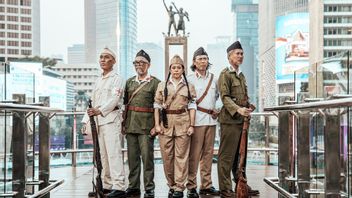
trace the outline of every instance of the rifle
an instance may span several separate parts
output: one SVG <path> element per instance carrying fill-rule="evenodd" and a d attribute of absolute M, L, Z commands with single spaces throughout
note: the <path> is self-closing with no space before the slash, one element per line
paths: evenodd
<path fill-rule="evenodd" d="M 247 183 L 247 179 L 244 176 L 245 170 L 245 166 L 244 166 L 246 158 L 247 148 L 247 136 L 248 130 L 250 123 L 250 116 L 246 117 L 244 117 L 244 121 L 242 131 L 240 145 L 240 152 L 239 150 L 240 158 L 239 169 L 237 175 L 238 173 L 238 180 L 236 190 L 236 197 L 239 198 L 246 198 L 250 197 L 249 195 L 249 191 Z M 250 109 L 255 110 L 255 106 L 251 104 L 247 104 L 247 107 L 252 108 Z"/>
<path fill-rule="evenodd" d="M 101 198 L 105 197 L 103 191 L 103 184 L 101 178 L 101 173 L 103 168 L 102 166 L 100 153 L 100 149 L 97 130 L 96 124 L 94 118 L 94 116 L 90 116 L 90 122 L 92 134 L 94 151 L 94 166 L 97 170 L 98 174 L 96 177 L 96 182 L 92 181 L 93 186 L 95 190 L 95 197 L 97 198 L 101 197 Z M 88 102 L 88 107 L 91 108 L 92 108 L 92 101 L 90 98 Z"/>

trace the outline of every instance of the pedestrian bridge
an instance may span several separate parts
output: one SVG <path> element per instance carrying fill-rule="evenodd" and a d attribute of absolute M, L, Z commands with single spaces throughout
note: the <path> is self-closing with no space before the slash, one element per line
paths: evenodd
<path fill-rule="evenodd" d="M 348 95 L 341 95 L 331 99 L 307 99 L 305 103 L 289 102 L 281 106 L 265 108 L 263 113 L 253 113 L 249 133 L 249 147 L 247 172 L 249 184 L 254 188 L 260 190 L 260 197 L 276 197 L 280 195 L 286 197 L 307 197 L 315 195 L 319 197 L 345 197 L 352 196 L 352 152 L 350 122 L 350 106 L 352 106 L 352 97 Z M 87 197 L 88 192 L 92 190 L 92 142 L 90 136 L 83 136 L 80 131 L 83 112 L 64 112 L 59 109 L 45 107 L 46 102 L 35 104 L 17 104 L 25 99 L 25 95 L 14 95 L 14 101 L 0 103 L 1 116 L 0 147 L 0 197 Z M 155 146 L 155 167 L 156 197 L 166 197 L 168 189 L 163 171 L 158 142 L 156 137 Z M 212 175 L 214 186 L 218 189 L 217 166 L 217 149 L 215 149 Z M 123 143 L 124 161 L 127 161 L 126 146 Z M 219 146 L 219 136 L 217 132 L 215 147 Z M 126 176 L 128 172 L 127 162 L 125 163 Z M 47 102 L 50 98 L 42 98 Z"/>

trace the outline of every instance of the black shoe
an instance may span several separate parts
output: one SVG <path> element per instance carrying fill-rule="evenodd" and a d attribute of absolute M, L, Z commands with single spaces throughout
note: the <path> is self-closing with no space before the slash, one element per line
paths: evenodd
<path fill-rule="evenodd" d="M 168 193 L 168 198 L 172 198 L 173 196 L 174 190 L 172 189 L 170 189 Z"/>
<path fill-rule="evenodd" d="M 176 191 L 174 192 L 172 197 L 175 198 L 183 198 L 184 195 L 183 192 L 179 191 Z"/>
<path fill-rule="evenodd" d="M 124 191 L 118 190 L 114 190 L 106 196 L 109 198 L 126 198 L 127 196 L 126 197 L 126 192 Z"/>
<path fill-rule="evenodd" d="M 127 188 L 126 191 L 126 196 L 128 197 L 132 197 L 140 195 L 141 193 L 140 189 L 136 188 Z"/>
<path fill-rule="evenodd" d="M 187 198 L 199 198 L 199 194 L 198 194 L 196 189 L 194 187 L 193 189 L 189 189 L 187 193 Z"/>
<path fill-rule="evenodd" d="M 215 187 L 211 186 L 213 187 L 211 187 L 207 189 L 201 189 L 199 193 L 202 195 L 220 195 L 220 191 L 216 190 Z"/>
<path fill-rule="evenodd" d="M 150 190 L 146 190 L 144 194 L 144 198 L 154 198 L 155 196 L 154 190 L 152 189 Z"/>
<path fill-rule="evenodd" d="M 112 190 L 110 189 L 105 189 L 104 187 L 103 192 L 104 194 L 108 194 L 112 192 Z"/>

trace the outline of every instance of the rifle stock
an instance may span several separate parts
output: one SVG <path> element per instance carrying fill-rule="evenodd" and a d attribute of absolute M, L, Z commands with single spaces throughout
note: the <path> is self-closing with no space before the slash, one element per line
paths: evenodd
<path fill-rule="evenodd" d="M 90 116 L 89 115 L 92 134 L 94 151 L 94 165 L 97 170 L 98 174 L 96 177 L 96 181 L 95 183 L 92 181 L 94 188 L 96 192 L 95 197 L 104 197 L 103 188 L 103 184 L 101 178 L 102 169 L 103 169 L 101 161 L 100 149 L 98 137 L 97 127 L 95 121 L 94 116 Z M 92 108 L 92 102 L 90 98 L 88 102 L 88 107 L 91 108 Z"/>

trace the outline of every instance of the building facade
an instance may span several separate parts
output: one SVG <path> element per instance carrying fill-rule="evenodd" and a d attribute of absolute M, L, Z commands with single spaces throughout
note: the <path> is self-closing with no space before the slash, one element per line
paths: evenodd
<path fill-rule="evenodd" d="M 22 58 L 26 56 L 40 56 L 40 1 L 34 0 L 0 0 L 0 59 L 3 61 L 9 60 L 13 60 L 18 58 Z"/>
<path fill-rule="evenodd" d="M 137 26 L 136 0 L 127 1 L 127 0 L 118 1 L 114 0 L 87 0 L 85 3 L 85 41 L 86 63 L 97 63 L 101 51 L 104 47 L 108 47 L 117 53 L 117 68 L 120 74 L 125 78 L 133 74 L 133 70 L 129 67 L 133 59 L 136 52 Z"/>
<path fill-rule="evenodd" d="M 84 44 L 74 44 L 74 45 L 70 47 L 69 46 L 67 50 L 68 64 L 84 64 L 86 60 L 85 55 L 85 48 Z"/>

